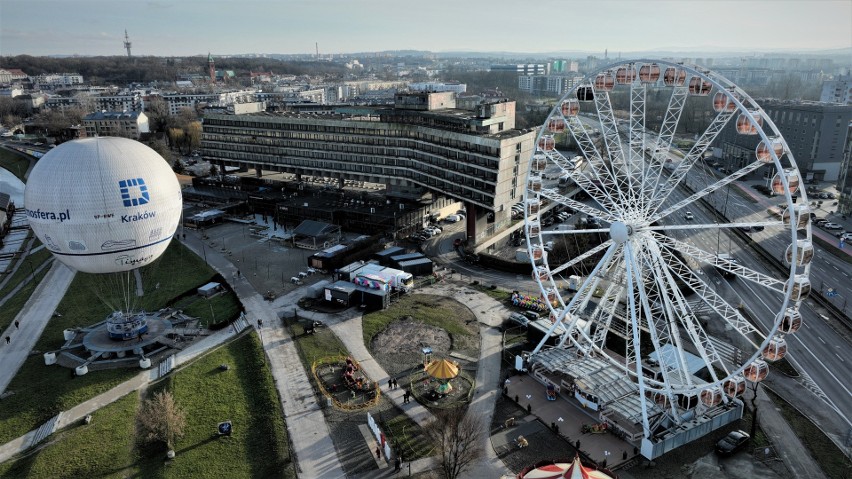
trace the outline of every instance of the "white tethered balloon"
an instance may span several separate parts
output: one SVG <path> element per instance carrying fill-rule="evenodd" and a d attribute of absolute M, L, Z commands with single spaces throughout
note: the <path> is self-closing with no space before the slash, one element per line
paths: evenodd
<path fill-rule="evenodd" d="M 175 232 L 181 216 L 182 204 L 181 189 L 174 173 L 165 160 L 152 149 L 134 140 L 115 137 L 96 137 L 62 143 L 38 160 L 27 181 L 24 198 L 26 211 L 32 229 L 45 246 L 63 263 L 77 271 L 96 274 L 129 271 L 149 264 L 163 254 Z"/>

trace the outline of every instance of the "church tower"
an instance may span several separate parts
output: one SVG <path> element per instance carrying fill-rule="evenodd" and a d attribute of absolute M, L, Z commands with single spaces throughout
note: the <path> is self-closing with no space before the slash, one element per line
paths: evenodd
<path fill-rule="evenodd" d="M 213 54 L 208 53 L 208 60 L 207 60 L 210 80 L 211 84 L 216 82 L 216 73 L 214 61 L 212 55 Z"/>

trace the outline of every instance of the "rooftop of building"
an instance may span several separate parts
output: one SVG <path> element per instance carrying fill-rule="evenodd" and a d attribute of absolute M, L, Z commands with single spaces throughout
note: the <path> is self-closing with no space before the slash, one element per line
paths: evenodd
<path fill-rule="evenodd" d="M 441 119 L 460 122 L 481 120 L 475 111 L 456 109 L 449 109 L 426 111 L 399 110 L 380 106 L 369 113 L 365 112 L 357 114 L 325 111 L 317 112 L 262 112 L 237 115 L 230 112 L 210 115 L 208 117 L 225 116 L 246 121 L 259 117 L 268 118 L 316 120 L 317 119 L 330 120 L 380 122 L 383 115 L 389 114 Z M 510 129 L 495 133 L 479 132 L 471 130 L 465 130 L 460 132 L 471 135 L 502 139 L 511 138 L 531 131 L 531 129 Z M 460 131 L 454 129 L 450 131 Z"/>
<path fill-rule="evenodd" d="M 103 111 L 99 112 L 95 112 L 85 116 L 83 120 L 111 120 L 136 119 L 143 113 L 132 111 L 115 112 L 109 111 Z"/>

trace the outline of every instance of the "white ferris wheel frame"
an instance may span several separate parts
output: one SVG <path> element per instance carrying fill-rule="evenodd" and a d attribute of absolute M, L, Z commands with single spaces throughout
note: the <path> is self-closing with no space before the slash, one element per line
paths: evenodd
<path fill-rule="evenodd" d="M 724 381 L 743 377 L 743 371 L 761 356 L 774 337 L 783 337 L 778 328 L 788 308 L 797 310 L 804 298 L 792 298 L 797 281 L 807 280 L 811 264 L 797 265 L 798 240 L 811 241 L 810 220 L 800 229 L 786 171 L 798 176 L 802 207 L 809 204 L 793 154 L 772 120 L 748 94 L 721 75 L 698 66 L 653 59 L 640 59 L 610 64 L 587 75 L 556 103 L 536 138 L 534 157 L 543 155 L 600 205 L 600 209 L 562 195 L 557 188 L 530 187 L 538 173 L 532 160 L 527 175 L 524 215 L 527 246 L 534 277 L 544 297 L 555 293 L 557 306 L 546 301 L 553 323 L 531 354 L 537 354 L 560 325 L 564 330 L 557 347 L 573 346 L 579 354 L 600 356 L 638 382 L 643 405 L 643 424 L 648 426 L 645 392 L 659 393 L 673 399 L 676 394 L 695 395 L 706 389 L 721 391 Z M 657 221 L 706 196 L 764 165 L 774 165 L 780 179 L 790 220 L 739 223 L 651 226 Z M 732 262 L 662 234 L 661 230 L 731 228 L 756 225 L 789 228 L 792 258 L 786 279 L 780 280 Z M 755 161 L 669 206 L 667 201 L 731 119 L 747 118 L 759 140 L 770 147 L 771 162 Z M 531 212 L 527 204 L 545 199 L 609 223 L 626 225 L 630 238 L 620 242 L 610 239 L 561 265 L 550 266 L 545 253 L 538 264 L 534 257 L 544 249 L 546 236 L 604 233 L 612 233 L 614 227 L 582 230 L 543 231 L 539 219 L 541 211 Z M 783 295 L 770 330 L 762 333 L 679 258 L 675 251 Z M 723 92 L 733 107 L 719 111 L 680 163 L 666 178 L 663 169 L 694 77 L 713 86 L 706 95 L 708 103 L 713 101 L 712 93 Z M 722 375 L 709 366 L 710 382 L 698 384 L 684 371 L 661 367 L 662 380 L 643 377 L 639 332 L 644 323 L 656 351 L 664 344 L 674 344 L 675 363 L 684 365 L 682 334 L 686 336 L 706 365 L 720 368 Z M 754 351 L 738 364 L 725 364 L 719 352 L 720 342 L 705 332 L 690 304 L 676 286 L 675 275 L 685 282 L 709 310 L 751 343 Z M 614 73 L 619 67 L 630 66 L 637 74 L 642 65 L 659 65 L 660 78 L 652 83 L 642 82 L 638 73 L 630 84 L 630 119 L 627 145 L 621 140 L 608 91 L 595 90 L 597 74 Z M 673 90 L 649 160 L 645 158 L 645 97 L 650 86 L 663 86 L 663 71 L 667 66 L 686 73 L 682 85 L 664 86 Z M 587 162 L 586 173 L 571 167 L 570 161 L 553 148 L 550 152 L 539 148 L 552 120 L 562 121 Z M 628 339 L 626 363 L 621 365 L 604 351 L 603 343 L 620 302 L 627 301 L 627 326 L 632 332 L 633 350 Z M 593 93 L 592 103 L 603 138 L 603 152 L 596 147 L 592 137 L 577 116 L 562 116 L 561 104 L 576 97 L 582 87 Z M 584 260 L 603 251 L 603 257 L 585 279 L 567 304 L 559 292 L 556 276 Z M 611 278 L 593 312 L 582 319 L 593 292 L 599 289 L 604 273 Z M 673 330 L 646 321 L 660 314 L 666 319 L 679 318 Z M 528 233 L 533 226 L 542 232 L 535 238 Z M 599 326 L 594 333 L 582 325 L 591 323 Z M 780 143 L 783 149 L 780 155 L 770 146 Z M 787 167 L 780 158 L 786 157 Z"/>

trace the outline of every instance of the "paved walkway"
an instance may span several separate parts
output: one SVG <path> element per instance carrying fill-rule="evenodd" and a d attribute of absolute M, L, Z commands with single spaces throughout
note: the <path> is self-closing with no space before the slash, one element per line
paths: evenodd
<path fill-rule="evenodd" d="M 277 299 L 274 303 L 264 300 L 243 276 L 233 281 L 233 289 L 245 307 L 246 315 L 255 328 L 259 319 L 263 321 L 263 327 L 259 329 L 264 349 L 270 362 L 271 371 L 280 396 L 299 474 L 303 477 L 341 478 L 346 476 L 338 459 L 324 416 L 316 400 L 307 373 L 301 364 L 295 344 L 280 323 L 275 306 L 294 303 L 305 293 L 299 290 Z M 224 278 L 234 278 L 237 268 L 216 250 L 208 248 L 205 256 L 209 265 L 219 272 Z M 201 241 L 197 233 L 189 233 L 184 243 L 198 255 L 202 254 Z"/>
<path fill-rule="evenodd" d="M 3 334 L 0 345 L 0 394 L 4 391 L 23 363 L 40 337 L 43 330 L 73 280 L 75 273 L 63 264 L 55 260 L 50 270 L 40 283 L 15 319 L 19 324 L 18 328 L 12 323 Z M 4 339 L 8 336 L 12 340 L 8 345 Z"/>

